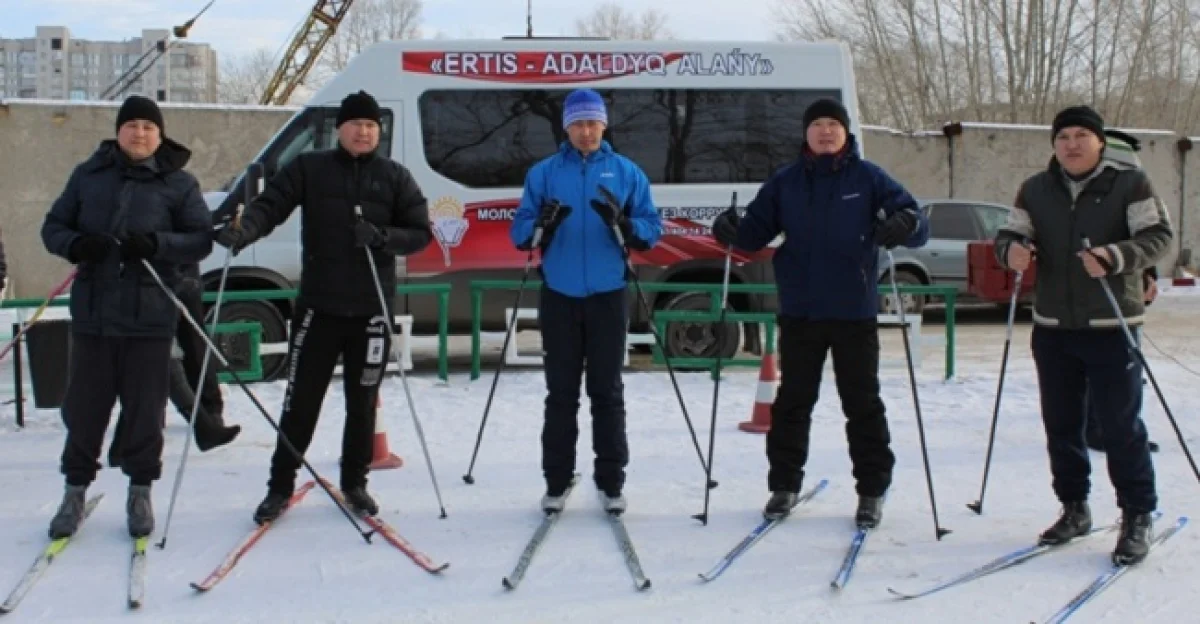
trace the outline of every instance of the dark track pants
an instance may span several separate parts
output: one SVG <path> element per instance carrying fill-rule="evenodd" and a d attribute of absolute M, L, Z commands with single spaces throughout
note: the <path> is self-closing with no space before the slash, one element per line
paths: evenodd
<path fill-rule="evenodd" d="M 1154 473 L 1146 428 L 1140 416 L 1142 397 L 1142 367 L 1128 349 L 1122 330 L 1060 330 L 1038 326 L 1033 329 L 1031 344 L 1037 368 L 1043 417 L 1055 494 L 1062 502 L 1087 500 L 1090 490 L 1090 464 L 1085 441 L 1085 395 L 1095 402 L 1090 414 L 1097 418 L 1102 429 L 1109 475 L 1117 494 L 1117 505 L 1124 510 L 1136 513 L 1155 511 L 1157 504 Z"/>
<path fill-rule="evenodd" d="M 61 412 L 68 433 L 62 457 L 61 469 L 70 485 L 86 485 L 92 482 L 100 465 L 98 461 L 114 405 L 120 400 L 123 423 L 114 445 L 118 446 L 122 471 L 136 484 L 147 485 L 161 477 L 164 421 L 168 390 L 168 368 L 172 340 L 168 338 L 117 337 L 76 334 L 72 336 L 68 386 Z"/>
<path fill-rule="evenodd" d="M 548 392 L 545 404 L 545 419 L 542 434 L 542 465 L 548 492 L 559 493 L 567 488 L 575 468 L 580 387 L 586 365 L 586 391 L 591 403 L 593 446 L 595 455 L 594 480 L 598 488 L 612 495 L 619 494 L 623 488 L 629 456 L 626 433 L 626 418 L 621 371 L 626 347 L 628 305 L 626 289 L 579 298 L 566 296 L 543 286 L 539 303 L 539 320 L 544 356 L 544 367 Z"/>
<path fill-rule="evenodd" d="M 349 318 L 326 315 L 298 307 L 292 321 L 289 361 L 288 382 L 280 424 L 281 431 L 300 453 L 306 452 L 313 438 L 324 398 L 340 356 L 342 360 L 346 416 L 343 430 L 340 481 L 342 490 L 366 485 L 371 458 L 378 391 L 390 354 L 390 339 L 386 321 L 382 316 Z M 292 493 L 300 460 L 280 441 L 272 458 L 271 475 L 268 487 L 275 492 Z"/>
<path fill-rule="evenodd" d="M 826 353 L 831 351 L 837 389 L 847 421 L 846 432 L 857 492 L 866 496 L 882 496 L 890 486 L 895 459 L 890 447 L 890 435 L 880 392 L 878 373 L 880 348 L 876 321 L 811 321 L 779 316 L 781 381 L 772 409 L 772 425 L 767 435 L 766 450 L 769 463 L 768 486 L 770 491 L 799 492 L 809 452 L 812 412 L 817 402 Z"/>

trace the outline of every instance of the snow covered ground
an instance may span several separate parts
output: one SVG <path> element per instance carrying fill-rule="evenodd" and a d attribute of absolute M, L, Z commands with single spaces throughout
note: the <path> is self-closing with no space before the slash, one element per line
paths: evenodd
<path fill-rule="evenodd" d="M 1002 313 L 959 325 L 958 378 L 943 383 L 938 350 L 930 349 L 918 377 L 941 522 L 954 533 L 935 541 L 907 375 L 901 367 L 884 371 L 883 388 L 899 463 L 882 526 L 868 543 L 850 585 L 837 595 L 828 587 L 851 537 L 854 494 L 837 393 L 828 375 L 816 413 L 807 487 L 827 476 L 830 486 L 711 584 L 696 579 L 758 522 L 766 497 L 763 437 L 736 430 L 749 416 L 757 381 L 756 370 L 731 370 L 722 383 L 710 521 L 706 528 L 690 517 L 703 507 L 703 475 L 665 371 L 630 373 L 626 379 L 631 454 L 626 521 L 653 589 L 636 593 L 590 483 L 591 450 L 586 401 L 582 409 L 578 467 L 585 478 L 517 591 L 500 588 L 539 518 L 537 501 L 542 493 L 538 443 L 544 382 L 539 371 L 527 369 L 503 374 L 471 486 L 463 482 L 493 370 L 474 383 L 457 371 L 446 385 L 426 373 L 409 377 L 449 516 L 441 519 L 398 378 L 385 382 L 383 409 L 393 449 L 407 460 L 404 469 L 372 473 L 370 486 L 382 503 L 382 515 L 418 548 L 452 565 L 441 577 L 429 576 L 379 537 L 367 546 L 319 489 L 312 492 L 256 545 L 225 581 L 206 595 L 194 595 L 187 582 L 201 580 L 250 529 L 252 510 L 264 493 L 274 432 L 238 388 L 227 388 L 228 418 L 245 429 L 232 446 L 203 455 L 192 451 L 166 550 L 151 549 L 145 606 L 134 616 L 125 607 L 128 542 L 124 525 L 124 476 L 106 469 L 91 490 L 107 496 L 77 537 L 7 621 L 152 622 L 604 622 L 615 621 L 1009 622 L 1045 619 L 1106 567 L 1113 537 L 1102 536 L 962 587 L 915 601 L 898 602 L 885 589 L 918 589 L 1028 544 L 1059 510 L 1051 492 L 1025 315 L 1014 341 L 984 516 L 977 516 L 964 505 L 977 499 L 1003 339 Z M 64 434 L 56 410 L 34 410 L 24 431 L 14 427 L 12 404 L 0 406 L 0 594 L 15 583 L 45 543 L 45 528 L 61 494 L 56 466 Z M 1078 622 L 1192 621 L 1188 599 L 1200 557 L 1200 531 L 1190 527 L 1077 615 Z M 1159 526 L 1200 510 L 1198 485 L 1149 385 L 1145 414 L 1153 438 L 1164 446 L 1155 459 L 1164 517 Z M 1186 366 L 1200 370 L 1200 341 L 1194 337 L 1200 298 L 1166 296 L 1151 309 L 1150 338 Z M 1195 376 L 1149 345 L 1146 352 L 1187 439 L 1199 451 Z M 310 460 L 320 473 L 336 482 L 343 397 L 338 379 L 328 394 Z M 186 430 L 171 410 L 164 474 L 154 493 L 160 539 Z M 706 374 L 679 375 L 690 413 L 706 445 L 712 385 Z M 1093 510 L 1099 522 L 1118 517 L 1101 455 L 1094 454 Z M 253 390 L 276 419 L 283 383 L 253 385 Z M 890 332 L 883 347 L 890 357 L 901 354 L 897 332 Z M 940 324 L 929 323 L 926 334 L 941 332 Z M 0 379 L 12 379 L 8 362 Z"/>

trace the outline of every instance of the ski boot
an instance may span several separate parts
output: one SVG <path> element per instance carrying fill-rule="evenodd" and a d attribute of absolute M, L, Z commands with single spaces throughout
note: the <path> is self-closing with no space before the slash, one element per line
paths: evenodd
<path fill-rule="evenodd" d="M 66 485 L 63 498 L 56 515 L 52 518 L 48 532 L 50 539 L 59 539 L 72 536 L 77 530 L 82 521 L 85 507 L 85 497 L 87 486 Z"/>
<path fill-rule="evenodd" d="M 778 491 L 772 494 L 765 507 L 763 514 L 764 518 L 770 520 L 780 520 L 787 516 L 790 512 L 798 503 L 798 494 L 794 492 Z"/>
<path fill-rule="evenodd" d="M 1063 509 L 1059 519 L 1039 536 L 1039 545 L 1059 545 L 1064 544 L 1077 537 L 1087 534 L 1092 528 L 1092 520 L 1089 507 L 1086 501 L 1063 502 Z"/>
<path fill-rule="evenodd" d="M 150 536 L 153 532 L 155 525 L 151 500 L 151 485 L 136 485 L 130 484 L 126 506 L 127 518 L 127 526 L 131 537 L 137 538 Z"/>

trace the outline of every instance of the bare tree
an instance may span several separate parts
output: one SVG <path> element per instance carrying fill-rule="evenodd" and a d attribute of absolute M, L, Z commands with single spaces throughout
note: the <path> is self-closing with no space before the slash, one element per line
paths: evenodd
<path fill-rule="evenodd" d="M 246 54 L 227 58 L 222 62 L 218 79 L 218 101 L 224 103 L 257 103 L 265 86 L 275 70 L 277 62 L 272 51 L 264 47 Z"/>
<path fill-rule="evenodd" d="M 1183 131 L 1200 127 L 1200 107 L 1192 103 L 1200 92 L 1200 0 L 775 0 L 776 36 L 783 40 L 835 38 L 848 42 L 854 59 L 860 107 L 865 121 L 907 128 L 926 126 L 953 119 L 1045 123 L 1060 106 L 1083 102 L 1096 107 L 1111 125 L 1163 127 Z"/>
<path fill-rule="evenodd" d="M 423 0 L 359 0 L 349 11 L 334 37 L 327 44 L 319 64 L 325 75 L 340 72 L 358 54 L 368 46 L 381 41 L 419 38 L 421 34 L 420 27 L 422 20 Z"/>
<path fill-rule="evenodd" d="M 645 40 L 668 39 L 673 36 L 667 28 L 667 15 L 656 9 L 647 9 L 640 15 L 629 12 L 616 2 L 606 2 L 596 7 L 589 15 L 576 21 L 576 31 L 579 36 L 594 37 L 604 37 L 620 40 Z"/>

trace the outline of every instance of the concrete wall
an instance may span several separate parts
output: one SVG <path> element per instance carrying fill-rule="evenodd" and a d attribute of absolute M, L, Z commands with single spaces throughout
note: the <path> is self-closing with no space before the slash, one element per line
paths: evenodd
<path fill-rule="evenodd" d="M 40 239 L 40 227 L 46 211 L 60 192 L 73 167 L 92 153 L 100 140 L 113 137 L 117 104 L 12 100 L 0 103 L 0 227 L 9 261 L 10 296 L 35 297 L 44 295 L 66 275 L 69 265 L 45 252 Z M 1049 127 L 964 124 L 963 133 L 950 141 L 941 131 L 905 133 L 878 127 L 865 127 L 863 141 L 866 156 L 889 170 L 917 196 L 948 197 L 1010 203 L 1023 179 L 1046 166 L 1051 153 Z M 214 190 L 239 172 L 275 132 L 294 114 L 295 108 L 203 105 L 179 106 L 163 104 L 167 135 L 194 151 L 188 169 L 199 178 L 203 190 Z M 1180 137 L 1164 131 L 1130 131 L 1143 140 L 1142 159 L 1179 228 L 1181 183 L 1187 178 L 1187 211 L 1184 215 L 1182 249 L 1196 248 L 1200 240 L 1200 155 L 1188 154 L 1185 167 L 1176 144 Z M 1159 267 L 1164 271 L 1175 265 L 1178 245 Z"/>

